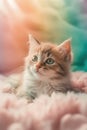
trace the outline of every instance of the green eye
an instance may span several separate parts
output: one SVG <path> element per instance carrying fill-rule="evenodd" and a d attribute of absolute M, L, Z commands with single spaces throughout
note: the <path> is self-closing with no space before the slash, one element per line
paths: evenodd
<path fill-rule="evenodd" d="M 55 61 L 51 58 L 49 58 L 46 60 L 46 64 L 54 64 Z"/>
<path fill-rule="evenodd" d="M 38 58 L 35 54 L 32 59 L 33 63 L 34 62 L 38 61 Z"/>

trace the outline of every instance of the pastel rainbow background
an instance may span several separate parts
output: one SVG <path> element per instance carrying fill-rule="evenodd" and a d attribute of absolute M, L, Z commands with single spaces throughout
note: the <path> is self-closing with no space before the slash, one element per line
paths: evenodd
<path fill-rule="evenodd" d="M 28 34 L 31 33 L 39 39 L 39 40 L 44 41 L 50 41 L 59 44 L 65 40 L 65 39 L 73 37 L 72 38 L 72 49 L 74 53 L 74 61 L 71 69 L 74 71 L 80 70 L 81 71 L 87 71 L 87 0 L 0 0 L 0 72 L 7 72 L 12 70 L 23 64 L 24 58 L 26 56 L 28 49 L 27 40 L 28 42 Z"/>

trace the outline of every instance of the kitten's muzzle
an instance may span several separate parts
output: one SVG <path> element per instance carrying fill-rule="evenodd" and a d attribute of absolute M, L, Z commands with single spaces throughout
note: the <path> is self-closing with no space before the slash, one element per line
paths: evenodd
<path fill-rule="evenodd" d="M 41 67 L 41 63 L 37 63 L 35 67 L 36 71 L 37 73 Z"/>

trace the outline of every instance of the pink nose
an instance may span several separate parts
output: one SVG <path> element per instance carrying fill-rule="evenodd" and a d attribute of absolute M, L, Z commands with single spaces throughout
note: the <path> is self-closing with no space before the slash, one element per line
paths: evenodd
<path fill-rule="evenodd" d="M 37 63 L 36 66 L 36 70 L 38 71 L 41 67 L 41 63 Z"/>

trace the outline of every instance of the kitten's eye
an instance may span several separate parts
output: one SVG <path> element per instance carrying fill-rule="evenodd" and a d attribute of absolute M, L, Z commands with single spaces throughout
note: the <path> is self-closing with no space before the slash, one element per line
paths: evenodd
<path fill-rule="evenodd" d="M 35 54 L 32 59 L 33 63 L 34 62 L 38 61 L 38 58 Z"/>
<path fill-rule="evenodd" d="M 46 64 L 54 64 L 55 61 L 51 58 L 49 58 L 46 60 Z"/>

